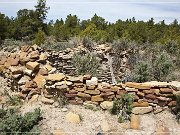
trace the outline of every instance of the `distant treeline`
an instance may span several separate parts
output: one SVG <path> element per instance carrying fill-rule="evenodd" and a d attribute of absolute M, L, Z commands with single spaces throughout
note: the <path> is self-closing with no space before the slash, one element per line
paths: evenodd
<path fill-rule="evenodd" d="M 54 22 L 53 20 L 47 23 L 45 22 L 49 7 L 46 6 L 46 0 L 38 0 L 37 4 L 34 10 L 22 9 L 17 12 L 17 17 L 13 18 L 10 18 L 0 12 L 0 40 L 3 40 L 7 38 L 12 38 L 18 40 L 34 40 L 36 34 L 43 35 L 49 36 L 53 35 L 57 41 L 66 41 L 72 37 L 88 37 L 95 41 L 100 42 L 111 42 L 114 40 L 122 39 L 123 38 L 132 40 L 138 43 L 143 43 L 148 42 L 152 43 L 156 42 L 164 43 L 170 40 L 174 40 L 180 44 L 180 25 L 176 19 L 170 24 L 166 25 L 164 20 L 158 23 L 155 23 L 153 18 L 146 22 L 142 21 L 136 21 L 134 17 L 125 21 L 119 19 L 115 23 L 111 23 L 107 21 L 103 18 L 95 14 L 91 19 L 86 20 L 82 20 L 78 19 L 78 16 L 69 14 L 66 19 L 58 19 Z"/>

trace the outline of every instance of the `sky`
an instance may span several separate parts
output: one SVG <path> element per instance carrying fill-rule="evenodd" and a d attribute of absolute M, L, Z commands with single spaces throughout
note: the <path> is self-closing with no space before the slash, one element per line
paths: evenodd
<path fill-rule="evenodd" d="M 165 22 L 169 24 L 169 23 L 173 22 L 174 19 L 177 19 L 180 23 L 180 0 L 46 0 L 48 4 L 46 5 L 50 7 L 50 9 L 48 13 L 46 22 L 47 21 L 54 20 L 62 18 L 65 19 L 68 14 L 74 14 L 78 16 L 78 18 L 82 20 L 91 18 L 95 13 L 110 22 L 114 22 L 118 20 L 118 19 L 125 20 L 129 18 L 135 17 L 136 20 L 142 20 L 146 21 L 153 17 L 156 23 L 160 21 L 165 20 Z M 10 17 L 16 17 L 16 14 L 19 9 L 23 9 L 25 8 L 29 9 L 33 9 L 37 2 L 37 0 L 0 0 L 0 12 L 5 14 L 9 16 Z"/>

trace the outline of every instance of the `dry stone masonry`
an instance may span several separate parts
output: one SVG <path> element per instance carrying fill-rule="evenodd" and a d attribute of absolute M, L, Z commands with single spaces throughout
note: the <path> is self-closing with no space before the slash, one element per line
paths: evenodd
<path fill-rule="evenodd" d="M 157 81 L 142 83 L 136 83 L 130 82 L 124 83 L 126 84 L 121 83 L 114 85 L 104 82 L 99 82 L 97 78 L 90 75 L 78 76 L 71 76 L 67 73 L 71 68 L 66 65 L 66 69 L 64 66 L 57 67 L 63 63 L 71 63 L 67 61 L 73 56 L 69 54 L 73 52 L 66 52 L 69 53 L 64 55 L 60 51 L 56 58 L 55 53 L 51 54 L 34 45 L 33 47 L 28 46 L 24 46 L 20 48 L 19 52 L 15 53 L 12 53 L 7 56 L 2 56 L 0 60 L 0 71 L 7 77 L 9 81 L 7 83 L 16 91 L 18 96 L 25 100 L 30 101 L 35 101 L 41 95 L 42 98 L 40 99 L 43 103 L 50 104 L 54 104 L 54 96 L 60 95 L 64 95 L 68 99 L 71 104 L 83 104 L 100 105 L 104 109 L 108 109 L 112 107 L 112 102 L 115 98 L 119 98 L 123 94 L 127 93 L 132 95 L 134 99 L 133 107 L 139 107 L 132 110 L 134 114 L 142 114 L 154 111 L 158 112 L 158 107 L 163 107 L 167 106 L 171 107 L 176 105 L 175 95 L 179 93 L 180 87 L 180 82 L 155 82 Z M 56 59 L 61 59 L 62 63 L 57 62 Z M 54 63 L 49 61 L 55 61 Z"/>

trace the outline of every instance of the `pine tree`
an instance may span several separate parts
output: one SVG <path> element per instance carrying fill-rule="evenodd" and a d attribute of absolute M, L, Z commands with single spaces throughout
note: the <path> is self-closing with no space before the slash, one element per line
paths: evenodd
<path fill-rule="evenodd" d="M 38 33 L 36 35 L 33 43 L 39 45 L 43 44 L 45 40 L 45 34 L 42 30 L 42 28 L 39 28 Z"/>

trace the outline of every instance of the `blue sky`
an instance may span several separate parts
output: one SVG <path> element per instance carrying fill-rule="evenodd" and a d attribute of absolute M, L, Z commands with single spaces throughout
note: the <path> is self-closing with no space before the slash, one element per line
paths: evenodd
<path fill-rule="evenodd" d="M 95 13 L 100 16 L 104 17 L 107 21 L 114 22 L 119 19 L 126 20 L 127 18 L 131 18 L 134 17 L 138 20 L 144 20 L 146 21 L 152 17 L 154 18 L 156 22 L 163 20 L 167 23 L 171 23 L 174 19 L 178 19 L 179 23 L 180 21 L 180 0 L 46 0 L 47 4 L 50 8 L 47 18 L 47 22 L 48 21 L 52 19 L 55 20 L 61 18 L 65 19 L 68 14 L 75 14 L 81 19 L 88 19 L 92 17 Z M 33 9 L 37 2 L 37 0 L 0 0 L 0 12 L 1 12 L 9 16 L 13 16 L 14 17 L 16 16 L 16 12 L 20 9 L 26 8 L 29 9 Z"/>

